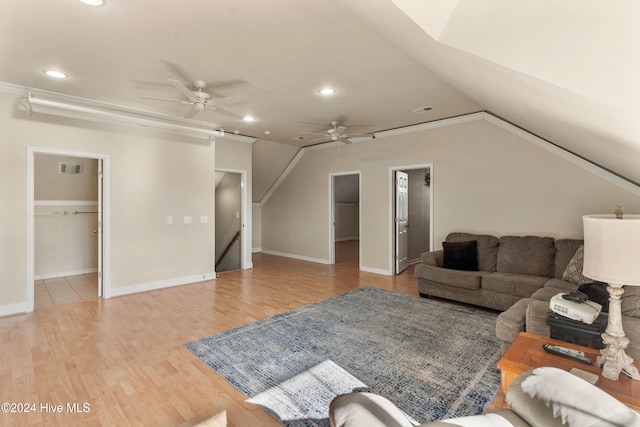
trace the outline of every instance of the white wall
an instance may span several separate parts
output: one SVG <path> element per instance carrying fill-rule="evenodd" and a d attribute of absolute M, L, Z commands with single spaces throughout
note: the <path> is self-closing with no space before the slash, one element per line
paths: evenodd
<path fill-rule="evenodd" d="M 0 182 L 0 284 L 0 315 L 25 311 L 27 295 L 27 185 L 27 147 L 109 155 L 111 165 L 110 286 L 113 295 L 184 283 L 214 276 L 214 170 L 220 163 L 216 162 L 215 147 L 204 139 L 196 139 L 128 125 L 103 124 L 36 114 L 29 116 L 18 107 L 20 101 L 17 96 L 0 93 L 0 168 L 2 175 Z M 251 164 L 250 144 L 237 142 L 222 151 L 224 159 L 234 168 L 239 163 Z M 192 216 L 192 224 L 183 224 L 184 216 Z M 167 225 L 167 216 L 173 216 L 173 225 Z M 200 216 L 208 216 L 209 222 L 201 223 Z"/>
<path fill-rule="evenodd" d="M 98 265 L 98 217 L 97 213 L 98 205 L 98 160 L 39 154 L 34 158 L 34 183 L 35 215 L 34 219 L 35 261 L 35 279 L 66 276 L 97 271 Z M 59 163 L 82 164 L 82 171 L 77 174 L 65 174 L 59 172 Z M 80 212 L 82 213 L 61 215 L 60 212 Z"/>
<path fill-rule="evenodd" d="M 262 252 L 262 206 L 256 202 L 252 204 L 252 252 Z"/>
<path fill-rule="evenodd" d="M 485 121 L 468 123 L 307 152 L 263 207 L 262 249 L 326 263 L 329 258 L 328 237 L 328 174 L 357 169 L 361 171 L 361 255 L 363 269 L 388 274 L 392 271 L 391 248 L 391 177 L 390 168 L 432 163 L 432 190 L 434 194 L 434 245 L 437 250 L 448 233 L 457 230 L 495 234 L 542 235 L 556 237 L 582 237 L 581 215 L 592 213 L 612 212 L 616 204 L 623 204 L 629 213 L 640 212 L 640 197 L 530 142 Z"/>

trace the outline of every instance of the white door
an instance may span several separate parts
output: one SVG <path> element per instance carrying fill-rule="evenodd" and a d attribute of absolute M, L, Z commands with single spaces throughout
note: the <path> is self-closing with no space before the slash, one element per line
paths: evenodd
<path fill-rule="evenodd" d="M 103 297 L 103 159 L 97 159 L 98 165 L 98 193 L 97 226 L 96 233 L 97 231 L 98 249 L 98 297 Z"/>
<path fill-rule="evenodd" d="M 409 226 L 408 221 L 408 174 L 400 171 L 395 171 L 395 222 L 395 273 L 399 274 L 408 268 L 408 232 L 407 227 Z"/>

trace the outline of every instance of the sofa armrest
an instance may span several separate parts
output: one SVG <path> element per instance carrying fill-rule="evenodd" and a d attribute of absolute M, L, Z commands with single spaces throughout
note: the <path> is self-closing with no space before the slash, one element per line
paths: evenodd
<path fill-rule="evenodd" d="M 424 264 L 440 267 L 443 267 L 444 252 L 442 249 L 437 251 L 425 252 L 421 254 L 421 262 Z"/>
<path fill-rule="evenodd" d="M 545 301 L 533 300 L 528 304 L 526 312 L 526 332 L 545 337 L 550 337 L 550 328 L 547 324 L 547 318 L 549 311 L 549 302 Z"/>

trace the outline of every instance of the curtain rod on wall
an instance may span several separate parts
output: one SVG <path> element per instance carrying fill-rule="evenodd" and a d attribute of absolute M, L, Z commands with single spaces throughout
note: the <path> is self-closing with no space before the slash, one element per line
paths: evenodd
<path fill-rule="evenodd" d="M 68 211 L 64 210 L 66 211 L 54 212 L 36 212 L 33 214 L 38 215 L 69 215 L 88 214 L 96 214 L 99 212 L 93 211 L 78 211 L 74 210 L 72 211 Z"/>

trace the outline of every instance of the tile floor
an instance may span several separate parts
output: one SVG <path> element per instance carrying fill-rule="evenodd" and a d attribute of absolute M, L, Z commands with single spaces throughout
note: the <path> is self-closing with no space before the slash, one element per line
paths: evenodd
<path fill-rule="evenodd" d="M 64 303 L 98 298 L 97 285 L 97 273 L 87 274 L 40 280 L 35 280 L 34 304 L 36 308 Z"/>

